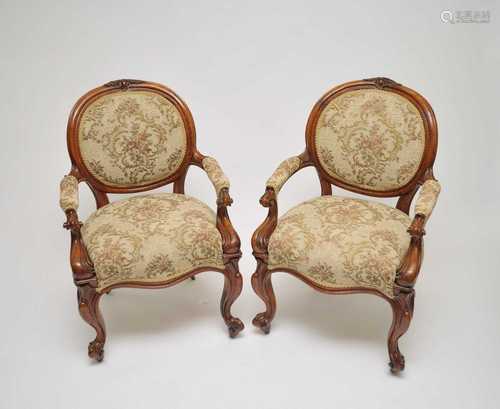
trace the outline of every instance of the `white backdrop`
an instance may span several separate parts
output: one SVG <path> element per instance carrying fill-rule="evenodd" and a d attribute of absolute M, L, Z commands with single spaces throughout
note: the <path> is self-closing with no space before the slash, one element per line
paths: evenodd
<path fill-rule="evenodd" d="M 500 18 L 497 1 L 455 1 L 452 10 L 490 10 L 490 24 L 444 24 L 440 12 L 451 7 L 449 1 L 387 2 L 282 1 L 278 2 L 108 1 L 0 1 L 0 5 L 1 159 L 2 262 L 0 408 L 86 408 L 90 407 L 247 408 L 497 408 L 499 396 L 498 377 L 500 330 L 498 209 L 500 204 L 499 125 L 498 115 Z M 278 310 L 270 336 L 263 336 L 249 322 L 264 307 L 250 289 L 250 276 L 255 266 L 248 240 L 267 212 L 257 204 L 266 180 L 281 160 L 303 151 L 305 122 L 314 103 L 328 88 L 346 81 L 384 75 L 419 91 L 431 102 L 438 120 L 440 137 L 435 172 L 444 189 L 427 229 L 425 262 L 417 288 L 415 315 L 410 329 L 400 344 L 407 361 L 407 369 L 400 378 L 388 374 L 386 338 L 391 319 L 390 305 L 375 297 L 364 295 L 346 297 L 321 295 L 289 275 L 275 276 Z M 214 272 L 200 275 L 198 280 L 159 291 L 120 290 L 102 300 L 108 332 L 105 361 L 98 366 L 88 360 L 85 349 L 95 333 L 78 315 L 68 259 L 69 233 L 61 228 L 65 217 L 58 206 L 58 183 L 70 166 L 65 139 L 66 120 L 73 103 L 87 90 L 117 78 L 137 78 L 163 83 L 174 89 L 188 103 L 196 121 L 199 151 L 216 157 L 232 181 L 232 219 L 242 239 L 244 255 L 240 264 L 245 280 L 243 293 L 233 310 L 247 325 L 240 337 L 231 341 L 217 309 L 223 278 Z M 315 171 L 308 169 L 293 177 L 280 194 L 280 211 L 320 193 Z M 202 171 L 194 170 L 188 176 L 187 193 L 215 205 L 214 191 Z M 82 185 L 80 215 L 85 218 L 96 208 L 89 190 Z"/>

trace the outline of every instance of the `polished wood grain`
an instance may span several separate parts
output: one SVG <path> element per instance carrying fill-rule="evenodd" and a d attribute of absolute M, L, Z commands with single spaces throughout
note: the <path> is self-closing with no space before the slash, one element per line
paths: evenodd
<path fill-rule="evenodd" d="M 321 195 L 332 195 L 332 185 L 354 192 L 375 197 L 399 197 L 396 208 L 408 214 L 413 199 L 418 189 L 426 180 L 434 179 L 432 170 L 437 150 L 437 125 L 434 113 L 429 103 L 418 93 L 388 78 L 379 77 L 345 83 L 332 89 L 320 98 L 313 108 L 306 125 L 306 149 L 300 156 L 302 162 L 299 169 L 314 165 L 320 181 Z M 317 123 L 322 112 L 332 99 L 343 93 L 358 89 L 381 89 L 396 93 L 406 98 L 416 106 L 424 122 L 425 134 L 425 149 L 418 169 L 414 177 L 405 185 L 396 189 L 385 191 L 377 191 L 355 186 L 331 176 L 323 168 L 319 160 L 314 142 Z M 391 371 L 396 373 L 404 369 L 405 363 L 403 355 L 399 351 L 398 340 L 407 330 L 412 319 L 415 294 L 414 286 L 420 271 L 423 254 L 423 239 L 426 217 L 420 214 L 416 214 L 407 232 L 411 235 L 410 244 L 402 263 L 397 272 L 394 287 L 394 298 L 389 298 L 378 290 L 361 287 L 341 288 L 331 288 L 320 286 L 298 271 L 287 269 L 278 269 L 272 270 L 268 268 L 268 242 L 278 223 L 278 202 L 276 193 L 273 188 L 268 187 L 260 200 L 261 205 L 269 209 L 267 217 L 254 233 L 252 239 L 253 254 L 257 262 L 257 268 L 251 279 L 253 289 L 265 304 L 266 310 L 256 315 L 252 322 L 266 334 L 270 332 L 271 324 L 276 312 L 277 304 L 270 276 L 275 272 L 286 272 L 298 278 L 316 290 L 330 294 L 366 293 L 379 296 L 389 302 L 393 311 L 393 320 L 388 338 L 388 346 Z"/>
<path fill-rule="evenodd" d="M 94 196 L 97 209 L 109 203 L 108 193 L 131 193 L 148 191 L 173 183 L 173 192 L 184 194 L 186 175 L 190 166 L 202 167 L 202 162 L 205 156 L 196 149 L 196 134 L 193 118 L 186 104 L 171 89 L 159 84 L 140 80 L 122 79 L 109 82 L 102 86 L 88 92 L 77 101 L 70 114 L 67 130 L 67 143 L 72 166 L 69 174 L 75 176 L 79 182 L 83 182 L 88 185 Z M 132 187 L 109 186 L 95 178 L 83 163 L 78 141 L 78 131 L 82 114 L 91 102 L 104 95 L 116 92 L 123 92 L 129 90 L 144 90 L 157 93 L 170 101 L 179 111 L 186 131 L 187 145 L 187 153 L 177 172 L 161 180 Z M 224 274 L 224 284 L 220 305 L 221 313 L 231 337 L 235 337 L 244 327 L 242 321 L 231 314 L 231 307 L 242 291 L 242 277 L 239 271 L 238 263 L 241 256 L 239 237 L 230 220 L 227 208 L 233 203 L 227 188 L 221 190 L 217 197 L 216 225 L 221 235 L 224 269 L 208 268 L 198 268 L 170 280 L 154 283 L 127 281 L 112 285 L 97 292 L 97 279 L 94 268 L 82 239 L 80 229 L 82 225 L 75 210 L 68 210 L 66 214 L 67 220 L 64 226 L 71 234 L 70 264 L 73 274 L 73 279 L 77 289 L 79 311 L 82 317 L 96 332 L 96 337 L 88 346 L 88 356 L 98 361 L 103 360 L 106 335 L 103 317 L 99 311 L 99 301 L 103 293 L 108 293 L 113 289 L 124 287 L 157 289 L 169 287 L 205 271 L 216 271 Z"/>

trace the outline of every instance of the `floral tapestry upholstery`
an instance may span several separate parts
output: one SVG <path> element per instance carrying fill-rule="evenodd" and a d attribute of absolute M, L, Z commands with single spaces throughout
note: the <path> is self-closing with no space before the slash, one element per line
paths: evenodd
<path fill-rule="evenodd" d="M 128 90 L 115 92 L 99 97 L 88 106 L 82 116 L 79 127 L 79 147 L 84 164 L 91 174 L 101 182 L 109 186 L 130 187 L 153 183 L 174 174 L 182 163 L 186 153 L 187 145 L 185 127 L 180 113 L 168 99 L 151 91 Z"/>
<path fill-rule="evenodd" d="M 60 201 L 59 201 L 61 209 L 64 211 L 71 209 L 77 210 L 79 205 L 78 186 L 78 182 L 77 178 L 71 175 L 65 175 L 60 184 Z"/>
<path fill-rule="evenodd" d="M 441 187 L 438 181 L 434 180 L 426 180 L 419 190 L 419 194 L 416 201 L 415 208 L 415 213 L 424 215 L 428 218 L 431 214 L 434 208 L 441 190 Z"/>
<path fill-rule="evenodd" d="M 278 224 L 269 241 L 269 269 L 287 268 L 295 270 L 322 286 L 329 288 L 339 288 L 360 287 L 376 289 L 389 297 L 393 297 L 393 288 L 396 272 L 409 247 L 410 237 L 407 231 L 411 221 L 405 213 L 385 205 L 369 201 L 332 196 L 322 196 L 303 203 L 291 209 L 279 219 Z"/>
<path fill-rule="evenodd" d="M 224 268 L 222 256 L 222 238 L 216 227 L 216 215 L 208 206 L 196 199 L 182 194 L 166 193 L 158 194 L 142 195 L 109 204 L 99 209 L 91 215 L 82 227 L 82 237 L 95 268 L 99 291 L 110 285 L 126 281 L 136 281 L 150 283 L 170 280 L 198 267 Z"/>
<path fill-rule="evenodd" d="M 217 193 L 217 194 L 224 188 L 229 189 L 230 185 L 229 179 L 226 176 L 222 170 L 216 159 L 207 156 L 203 159 L 202 164 L 203 169 L 205 170 Z"/>
<path fill-rule="evenodd" d="M 316 129 L 315 145 L 318 157 L 322 167 L 330 176 L 346 183 L 359 187 L 377 191 L 388 191 L 402 187 L 410 181 L 418 170 L 423 155 L 425 144 L 425 130 L 423 120 L 417 108 L 406 98 L 394 92 L 372 89 L 359 89 L 341 94 L 329 102 L 320 115 Z"/>
<path fill-rule="evenodd" d="M 289 178 L 299 169 L 301 162 L 300 158 L 298 156 L 294 156 L 287 159 L 280 163 L 278 167 L 267 181 L 265 186 L 273 188 L 276 193 L 279 193 L 282 187 Z"/>

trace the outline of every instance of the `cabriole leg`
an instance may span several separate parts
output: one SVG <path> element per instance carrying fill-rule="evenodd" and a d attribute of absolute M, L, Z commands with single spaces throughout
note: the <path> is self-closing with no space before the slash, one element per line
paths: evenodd
<path fill-rule="evenodd" d="M 405 369 L 405 360 L 398 347 L 398 341 L 401 336 L 405 334 L 409 327 L 413 314 L 415 293 L 414 289 L 398 288 L 395 298 L 391 300 L 391 304 L 393 312 L 393 321 L 389 332 L 388 343 L 388 348 L 390 360 L 389 365 L 392 373 L 397 373 Z"/>
<path fill-rule="evenodd" d="M 242 321 L 231 314 L 231 307 L 242 291 L 242 277 L 239 271 L 237 259 L 233 259 L 226 264 L 224 274 L 225 279 L 223 291 L 220 303 L 220 308 L 222 316 L 228 328 L 230 337 L 233 338 L 237 336 L 244 328 Z"/>
<path fill-rule="evenodd" d="M 257 262 L 257 268 L 251 279 L 252 285 L 255 292 L 262 300 L 265 303 L 266 311 L 256 315 L 252 322 L 257 327 L 267 334 L 270 332 L 271 322 L 275 315 L 276 309 L 276 300 L 271 281 L 271 273 L 268 271 L 267 264 L 258 259 Z"/>
<path fill-rule="evenodd" d="M 102 294 L 98 293 L 94 288 L 87 284 L 88 285 L 79 286 L 77 292 L 79 312 L 82 318 L 91 326 L 96 330 L 96 337 L 93 341 L 89 343 L 88 352 L 89 357 L 99 362 L 103 360 L 104 352 L 104 347 L 106 336 L 104 321 L 99 309 L 99 301 Z"/>

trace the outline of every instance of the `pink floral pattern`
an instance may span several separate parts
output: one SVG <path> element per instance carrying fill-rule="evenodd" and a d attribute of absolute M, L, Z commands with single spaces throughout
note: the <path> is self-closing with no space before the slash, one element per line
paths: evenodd
<path fill-rule="evenodd" d="M 114 284 L 128 281 L 143 282 L 160 282 L 170 280 L 194 269 L 202 267 L 224 269 L 222 255 L 222 238 L 216 227 L 215 214 L 208 206 L 196 199 L 181 194 L 159 193 L 138 196 L 106 205 L 92 214 L 82 227 L 82 237 L 95 268 L 99 290 Z"/>
<path fill-rule="evenodd" d="M 303 203 L 293 208 L 278 220 L 278 224 L 269 241 L 269 269 L 287 268 L 296 270 L 320 285 L 330 288 L 342 288 L 361 287 L 377 289 L 389 297 L 393 297 L 393 288 L 396 272 L 409 246 L 410 237 L 407 231 L 411 221 L 409 217 L 401 211 L 385 205 L 369 201 L 332 196 L 322 196 Z"/>
<path fill-rule="evenodd" d="M 424 215 L 429 218 L 437 202 L 437 200 L 441 190 L 441 187 L 438 181 L 430 179 L 424 182 L 424 184 L 420 187 L 419 194 L 415 206 L 415 213 Z"/>
<path fill-rule="evenodd" d="M 77 178 L 71 175 L 66 175 L 63 179 L 60 184 L 60 206 L 64 212 L 65 210 L 72 209 L 77 210 L 79 205 L 78 186 L 78 182 Z"/>
<path fill-rule="evenodd" d="M 417 172 L 423 155 L 425 143 L 425 130 L 423 120 L 417 108 L 406 98 L 396 93 L 384 90 L 362 89 L 341 94 L 328 103 L 320 115 L 316 130 L 316 149 L 321 165 L 330 176 L 355 186 L 380 191 L 394 190 L 407 184 Z"/>
<path fill-rule="evenodd" d="M 222 169 L 216 159 L 207 156 L 203 159 L 202 164 L 203 168 L 206 172 L 215 189 L 218 195 L 221 190 L 225 188 L 229 189 L 230 185 L 229 180 L 222 170 Z"/>
<path fill-rule="evenodd" d="M 271 187 L 278 193 L 287 180 L 298 170 L 301 164 L 301 159 L 297 156 L 293 156 L 281 162 L 277 169 L 273 173 L 271 177 L 267 180 L 266 185 L 267 187 Z"/>
<path fill-rule="evenodd" d="M 186 133 L 180 113 L 171 102 L 159 94 L 149 91 L 119 91 L 99 97 L 88 106 L 81 118 L 79 132 L 79 145 L 82 157 L 86 167 L 98 180 L 107 185 L 128 187 L 146 184 L 161 180 L 176 172 L 182 163 L 186 153 Z"/>

